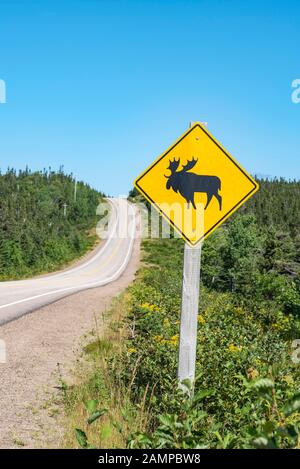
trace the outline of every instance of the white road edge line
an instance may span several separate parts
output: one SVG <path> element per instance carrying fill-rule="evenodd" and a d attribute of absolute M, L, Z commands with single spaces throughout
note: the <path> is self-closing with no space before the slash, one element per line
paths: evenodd
<path fill-rule="evenodd" d="M 27 298 L 3 305 L 0 306 L 0 309 L 2 309 L 22 303 L 31 301 L 35 299 L 43 297 L 77 289 L 78 291 L 105 285 L 117 279 L 121 275 L 127 264 L 132 251 L 133 244 L 135 239 L 136 224 L 134 221 L 130 244 L 124 261 L 117 271 L 111 276 L 99 282 L 95 282 L 87 284 L 80 286 L 73 287 L 69 287 L 62 289 L 56 290 L 38 295 Z M 135 212 L 131 204 L 128 204 L 131 210 L 135 218 Z"/>
<path fill-rule="evenodd" d="M 99 256 L 103 254 L 109 244 L 110 239 L 111 241 L 111 237 L 107 238 L 104 244 L 94 257 L 93 257 L 84 263 L 75 267 L 62 272 L 57 272 L 59 273 L 51 275 L 48 277 L 42 277 L 43 279 L 48 278 L 55 278 L 72 274 L 78 270 L 84 268 L 96 260 Z M 116 209 L 116 204 L 114 200 L 115 199 L 111 199 L 107 198 L 106 200 L 110 203 L 114 210 L 116 215 L 116 220 L 114 224 L 110 234 L 112 235 L 115 233 L 116 229 L 119 219 L 119 215 Z"/>

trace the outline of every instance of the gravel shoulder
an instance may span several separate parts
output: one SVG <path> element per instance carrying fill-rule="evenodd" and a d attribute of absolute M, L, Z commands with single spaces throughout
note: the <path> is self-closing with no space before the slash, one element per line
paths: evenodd
<path fill-rule="evenodd" d="M 125 271 L 119 279 L 105 286 L 81 292 L 68 297 L 51 304 L 0 327 L 0 339 L 5 341 L 7 358 L 5 363 L 0 363 L 0 448 L 35 448 L 58 447 L 63 434 L 63 430 L 60 424 L 61 415 L 61 407 L 60 403 L 62 391 L 60 387 L 61 379 L 68 375 L 79 355 L 84 338 L 96 325 L 99 331 L 101 314 L 107 309 L 114 297 L 122 292 L 134 278 L 136 272 L 139 265 L 140 251 L 140 241 L 136 239 L 131 259 Z"/>

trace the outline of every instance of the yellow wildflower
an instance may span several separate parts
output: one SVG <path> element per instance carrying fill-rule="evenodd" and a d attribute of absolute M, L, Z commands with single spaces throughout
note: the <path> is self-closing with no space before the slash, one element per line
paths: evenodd
<path fill-rule="evenodd" d="M 229 351 L 234 353 L 239 352 L 244 348 L 241 346 L 237 346 L 233 344 L 230 344 L 228 347 L 228 349 Z"/>
<path fill-rule="evenodd" d="M 129 354 L 135 353 L 138 351 L 134 348 L 129 348 L 128 351 Z"/>
<path fill-rule="evenodd" d="M 198 315 L 198 322 L 201 324 L 205 324 L 206 322 L 203 316 L 204 315 L 199 314 L 201 315 Z"/>
<path fill-rule="evenodd" d="M 289 385 L 293 384 L 294 383 L 294 379 L 292 375 L 285 375 L 282 379 Z"/>
<path fill-rule="evenodd" d="M 252 380 L 258 377 L 259 375 L 259 373 L 257 369 L 250 367 L 247 371 L 247 375 L 248 379 L 251 379 Z"/>
<path fill-rule="evenodd" d="M 177 345 L 179 340 L 179 335 L 177 334 L 173 336 L 169 339 L 170 344 L 173 345 Z"/>
<path fill-rule="evenodd" d="M 154 340 L 158 342 L 162 342 L 163 340 L 163 336 L 161 335 L 156 335 L 155 337 L 154 335 Z"/>
<path fill-rule="evenodd" d="M 147 309 L 151 311 L 159 311 L 159 309 L 157 305 L 148 303 L 148 302 L 144 303 L 139 306 L 144 309 Z"/>

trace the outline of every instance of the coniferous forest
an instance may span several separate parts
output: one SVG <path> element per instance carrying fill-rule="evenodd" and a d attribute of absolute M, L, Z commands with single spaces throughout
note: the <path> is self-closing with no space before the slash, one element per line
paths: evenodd
<path fill-rule="evenodd" d="M 6 173 L 0 175 L 0 280 L 24 277 L 57 269 L 82 254 L 95 243 L 96 208 L 103 195 L 82 182 L 77 182 L 75 195 L 75 181 L 72 175 L 66 175 L 61 167 L 60 171 L 45 170 L 41 172 L 32 172 L 28 169 L 18 172 L 13 169 L 8 169 Z"/>
<path fill-rule="evenodd" d="M 270 285 L 275 278 L 282 285 L 286 283 L 299 286 L 300 262 L 300 182 L 281 179 L 259 180 L 260 190 L 237 211 L 229 221 L 225 223 L 224 229 L 218 230 L 205 242 L 203 252 L 205 259 L 203 266 L 204 282 L 213 283 L 215 288 L 240 292 L 244 294 L 249 293 L 253 287 L 253 283 L 258 281 Z"/>

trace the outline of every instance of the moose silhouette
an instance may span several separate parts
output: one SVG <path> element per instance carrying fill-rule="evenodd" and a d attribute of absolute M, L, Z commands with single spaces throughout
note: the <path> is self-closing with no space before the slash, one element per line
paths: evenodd
<path fill-rule="evenodd" d="M 173 188 L 174 192 L 178 192 L 186 199 L 189 208 L 190 204 L 196 209 L 194 199 L 195 193 L 207 193 L 207 201 L 204 210 L 206 210 L 213 196 L 218 200 L 219 206 L 219 210 L 222 210 L 222 198 L 218 191 L 221 190 L 221 180 L 216 176 L 200 175 L 188 172 L 190 170 L 194 167 L 198 160 L 193 158 L 191 161 L 187 161 L 187 164 L 183 166 L 181 170 L 177 171 L 180 164 L 180 158 L 171 161 L 167 169 L 171 171 L 170 176 L 165 176 L 168 180 L 166 184 L 167 189 Z"/>

